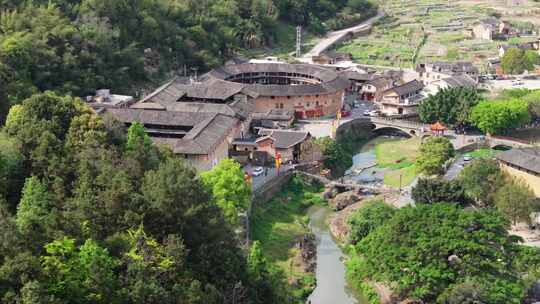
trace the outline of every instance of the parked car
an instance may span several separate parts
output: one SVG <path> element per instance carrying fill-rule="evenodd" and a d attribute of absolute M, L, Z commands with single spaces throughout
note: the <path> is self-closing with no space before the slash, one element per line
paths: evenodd
<path fill-rule="evenodd" d="M 364 116 L 370 116 L 370 112 L 372 111 L 369 110 L 365 110 L 363 113 Z"/>
<path fill-rule="evenodd" d="M 351 115 L 351 112 L 350 111 L 342 110 L 341 111 L 341 117 L 347 117 Z"/>
<path fill-rule="evenodd" d="M 374 110 L 369 112 L 369 116 L 375 117 L 373 116 L 378 116 L 382 113 L 381 112 L 377 110 Z"/>
<path fill-rule="evenodd" d="M 472 157 L 469 155 L 465 155 L 463 159 L 463 160 L 467 162 L 472 160 Z"/>
<path fill-rule="evenodd" d="M 522 81 L 518 80 L 514 80 L 513 82 L 512 80 L 512 85 L 515 86 L 519 86 L 524 84 Z"/>
<path fill-rule="evenodd" d="M 262 175 L 264 171 L 265 170 L 261 167 L 255 167 L 252 172 L 252 176 L 256 177 Z"/>

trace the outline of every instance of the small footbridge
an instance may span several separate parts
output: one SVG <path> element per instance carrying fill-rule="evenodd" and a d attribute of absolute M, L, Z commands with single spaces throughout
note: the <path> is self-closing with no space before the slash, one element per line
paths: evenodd
<path fill-rule="evenodd" d="M 304 177 L 308 179 L 315 180 L 325 185 L 343 189 L 349 191 L 349 190 L 369 192 L 373 194 L 379 194 L 399 192 L 397 190 L 384 187 L 380 187 L 368 185 L 352 183 L 344 183 L 336 181 L 333 181 L 323 176 L 306 172 L 304 171 L 296 170 L 295 173 L 300 176 Z"/>

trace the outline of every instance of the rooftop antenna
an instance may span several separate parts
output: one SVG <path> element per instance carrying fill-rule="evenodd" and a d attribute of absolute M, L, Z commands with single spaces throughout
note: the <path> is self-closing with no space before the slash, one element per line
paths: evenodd
<path fill-rule="evenodd" d="M 297 58 L 301 57 L 301 52 L 302 34 L 302 28 L 301 26 L 297 26 L 296 29 L 296 56 Z"/>

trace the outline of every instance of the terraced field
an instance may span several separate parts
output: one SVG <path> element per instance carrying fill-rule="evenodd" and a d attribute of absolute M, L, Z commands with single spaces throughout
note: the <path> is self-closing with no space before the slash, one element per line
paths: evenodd
<path fill-rule="evenodd" d="M 418 62 L 440 60 L 470 60 L 480 65 L 488 58 L 497 56 L 497 45 L 503 43 L 513 43 L 529 39 L 525 37 L 506 42 L 481 40 L 472 38 L 469 31 L 476 21 L 495 15 L 512 22 L 537 22 L 536 26 L 540 28 L 540 3 L 527 0 L 464 0 L 456 2 L 437 0 L 396 0 L 384 1 L 379 5 L 384 9 L 388 16 L 378 22 L 370 35 L 347 42 L 338 47 L 338 51 L 348 52 L 352 53 L 356 62 L 367 64 L 400 66 L 405 68 L 412 67 Z"/>

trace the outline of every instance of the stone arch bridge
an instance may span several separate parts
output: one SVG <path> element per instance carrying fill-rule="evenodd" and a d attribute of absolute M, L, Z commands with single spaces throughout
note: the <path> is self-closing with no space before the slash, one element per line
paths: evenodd
<path fill-rule="evenodd" d="M 338 132 L 350 129 L 362 128 L 373 132 L 396 131 L 406 134 L 409 136 L 423 136 L 429 133 L 429 125 L 418 122 L 408 120 L 386 117 L 362 117 L 342 122 L 339 127 Z"/>

